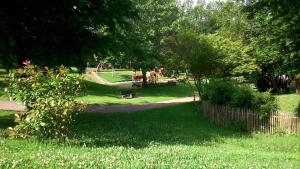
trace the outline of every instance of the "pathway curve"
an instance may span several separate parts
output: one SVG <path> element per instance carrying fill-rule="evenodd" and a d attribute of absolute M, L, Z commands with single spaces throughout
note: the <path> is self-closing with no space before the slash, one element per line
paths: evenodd
<path fill-rule="evenodd" d="M 108 81 L 101 77 L 97 75 L 98 74 L 93 71 L 89 71 L 88 73 L 87 71 L 87 75 L 88 75 L 97 81 L 98 83 L 103 84 L 112 84 L 108 82 Z"/>
<path fill-rule="evenodd" d="M 144 110 L 149 110 L 149 109 L 165 107 L 182 103 L 193 102 L 194 100 L 194 97 L 184 97 L 186 98 L 182 98 L 165 101 L 161 102 L 151 103 L 132 105 L 109 105 L 93 104 L 87 105 L 86 112 L 109 113 L 114 112 L 132 112 Z M 0 109 L 3 110 L 7 110 L 20 111 L 24 110 L 24 108 L 20 103 L 7 101 L 0 101 Z M 197 100 L 199 100 L 199 98 L 195 98 Z"/>
<path fill-rule="evenodd" d="M 98 105 L 96 104 L 92 105 L 88 105 L 86 111 L 89 112 L 105 113 L 118 112 L 133 112 L 138 111 L 147 110 L 155 108 L 160 108 L 175 105 L 182 103 L 186 103 L 195 101 L 200 99 L 196 97 L 194 101 L 194 97 L 184 97 L 186 98 L 182 98 L 165 101 L 161 102 L 149 103 L 144 104 L 126 105 Z"/>
<path fill-rule="evenodd" d="M 119 82 L 111 83 L 107 81 L 107 80 L 103 78 L 93 71 L 89 71 L 88 73 L 87 71 L 87 75 L 93 79 L 98 83 L 104 85 L 108 85 L 114 87 L 118 89 L 131 89 L 136 87 L 132 87 L 132 81 L 127 81 Z"/>
<path fill-rule="evenodd" d="M 3 110 L 7 110 L 18 111 L 22 111 L 24 108 L 21 103 L 8 101 L 0 100 L 0 109 Z"/>

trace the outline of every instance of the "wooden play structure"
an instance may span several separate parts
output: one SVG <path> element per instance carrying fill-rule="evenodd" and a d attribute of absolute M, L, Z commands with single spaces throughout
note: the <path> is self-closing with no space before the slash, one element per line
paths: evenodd
<path fill-rule="evenodd" d="M 142 71 L 140 70 L 138 71 L 134 70 L 132 76 L 132 87 L 141 87 L 142 85 L 143 78 Z"/>

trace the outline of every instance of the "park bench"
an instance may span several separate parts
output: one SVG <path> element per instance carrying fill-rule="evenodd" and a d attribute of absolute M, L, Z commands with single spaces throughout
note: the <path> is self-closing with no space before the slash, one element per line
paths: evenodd
<path fill-rule="evenodd" d="M 120 91 L 120 93 L 122 97 L 123 98 L 130 99 L 135 98 L 135 93 L 134 93 L 130 90 L 124 90 Z"/>

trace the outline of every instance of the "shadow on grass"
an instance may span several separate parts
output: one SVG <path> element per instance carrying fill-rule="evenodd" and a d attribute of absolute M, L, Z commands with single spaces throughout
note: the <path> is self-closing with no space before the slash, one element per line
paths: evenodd
<path fill-rule="evenodd" d="M 83 82 L 86 89 L 85 93 L 86 95 L 99 96 L 103 97 L 104 96 L 114 97 L 115 98 L 119 98 L 119 91 L 110 86 L 103 85 L 92 81 L 86 80 L 83 81 Z"/>
<path fill-rule="evenodd" d="M 11 127 L 15 125 L 14 118 L 13 120 L 14 116 L 14 113 L 9 111 L 2 111 L 0 114 L 0 129 L 5 129 L 9 127 Z"/>
<path fill-rule="evenodd" d="M 144 88 L 130 89 L 137 93 L 138 98 L 139 97 L 153 97 L 157 96 L 162 97 L 183 97 L 192 96 L 196 88 L 192 88 L 187 84 L 178 83 L 176 86 L 168 86 L 150 87 Z M 85 79 L 84 83 L 87 89 L 87 93 L 88 95 L 99 96 L 106 96 L 115 97 L 119 98 L 120 94 L 120 90 L 116 87 L 105 85 L 100 84 L 92 81 L 86 80 Z"/>
<path fill-rule="evenodd" d="M 197 145 L 201 144 L 206 145 L 211 145 L 215 143 L 222 142 L 224 137 L 234 137 L 238 138 L 243 137 L 250 137 L 250 134 L 241 133 L 229 128 L 214 125 L 200 115 L 197 115 L 194 105 L 191 103 L 167 107 L 133 113 L 83 113 L 78 116 L 74 125 L 73 128 L 75 135 L 71 140 L 71 144 L 90 147 L 107 147 L 120 146 L 138 148 L 144 148 L 154 144 L 173 145 L 179 144 L 186 145 Z"/>
<path fill-rule="evenodd" d="M 207 119 L 196 113 L 195 105 L 192 103 L 187 103 L 174 106 L 137 112 L 135 113 L 82 113 L 77 116 L 71 128 L 72 136 L 67 144 L 68 146 L 91 147 L 130 147 L 138 149 L 156 145 L 200 145 L 209 146 L 218 143 L 224 142 L 224 138 L 246 138 L 251 137 L 251 134 L 241 133 L 231 128 L 228 128 L 215 125 L 211 123 Z M 0 114 L 0 130 L 14 125 L 12 113 Z"/>

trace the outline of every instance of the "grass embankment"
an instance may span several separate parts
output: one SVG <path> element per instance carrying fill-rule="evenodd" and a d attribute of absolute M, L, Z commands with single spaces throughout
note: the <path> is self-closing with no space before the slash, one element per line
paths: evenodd
<path fill-rule="evenodd" d="M 133 89 L 133 92 L 136 94 L 137 98 L 131 99 L 122 99 L 120 94 L 120 90 L 113 87 L 99 84 L 90 78 L 86 77 L 84 82 L 87 90 L 84 96 L 78 98 L 78 100 L 82 100 L 87 103 L 104 104 L 135 104 L 150 103 L 162 101 L 170 100 L 178 98 L 193 96 L 195 90 L 196 90 L 194 86 L 191 87 L 189 84 L 179 83 L 175 86 L 152 87 L 147 88 L 143 88 Z"/>
<path fill-rule="evenodd" d="M 120 71 L 114 71 L 113 73 L 108 71 L 103 72 L 99 72 L 98 75 L 103 78 L 107 81 L 111 83 L 127 81 L 131 81 L 132 79 L 132 71 L 118 70 Z"/>
<path fill-rule="evenodd" d="M 11 113 L 5 112 L 0 112 L 0 168 L 70 168 L 74 167 L 93 168 L 298 168 L 300 165 L 300 135 L 278 135 L 250 134 L 240 133 L 232 128 L 226 128 L 209 123 L 208 120 L 195 113 L 195 108 L 192 103 L 134 113 L 112 113 L 108 114 L 86 113 L 80 114 L 76 119 L 73 130 L 76 135 L 70 139 L 68 143 L 63 144 L 53 143 L 41 143 L 35 140 L 9 140 L 2 137 L 3 129 L 11 125 L 13 121 Z"/>
<path fill-rule="evenodd" d="M 299 95 L 295 93 L 293 94 L 288 94 L 280 95 L 276 95 L 276 99 L 277 98 L 280 111 L 285 112 L 296 112 L 296 108 L 300 102 L 300 95 Z"/>

